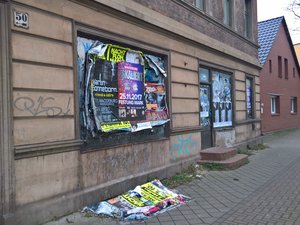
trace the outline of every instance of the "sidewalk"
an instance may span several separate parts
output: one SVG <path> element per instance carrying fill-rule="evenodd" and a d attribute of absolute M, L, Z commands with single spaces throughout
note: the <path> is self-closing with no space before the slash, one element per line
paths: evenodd
<path fill-rule="evenodd" d="M 234 171 L 210 171 L 206 177 L 178 187 L 177 190 L 181 193 L 191 197 L 192 201 L 187 205 L 179 207 L 143 222 L 120 222 L 109 218 L 91 217 L 86 217 L 80 213 L 75 213 L 55 221 L 45 224 L 46 225 L 65 225 L 69 224 L 80 225 L 92 225 L 97 224 L 104 225 L 130 224 L 169 225 L 189 225 L 214 224 L 218 225 L 251 224 L 300 224 L 300 134 L 300 129 L 284 132 L 266 137 L 265 143 L 271 147 L 258 152 L 249 158 L 250 163 Z"/>

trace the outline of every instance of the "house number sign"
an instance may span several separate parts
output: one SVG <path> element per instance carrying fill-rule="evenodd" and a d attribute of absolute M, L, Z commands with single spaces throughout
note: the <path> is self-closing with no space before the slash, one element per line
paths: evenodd
<path fill-rule="evenodd" d="M 26 28 L 26 30 L 29 26 L 29 18 L 28 13 L 18 12 L 19 11 L 14 11 L 14 25 L 18 27 Z"/>

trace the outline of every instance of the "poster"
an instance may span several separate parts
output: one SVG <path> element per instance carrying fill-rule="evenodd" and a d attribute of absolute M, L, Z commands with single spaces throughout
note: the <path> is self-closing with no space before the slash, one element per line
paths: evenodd
<path fill-rule="evenodd" d="M 104 132 L 110 132 L 114 130 L 120 130 L 127 131 L 131 131 L 131 123 L 128 121 L 122 121 L 120 122 L 104 123 L 103 121 L 101 124 L 101 130 Z"/>
<path fill-rule="evenodd" d="M 209 101 L 209 89 L 206 87 L 200 87 L 200 114 L 201 118 L 209 117 L 210 104 Z"/>
<path fill-rule="evenodd" d="M 145 88 L 145 95 L 146 107 L 147 109 L 145 115 L 146 113 L 146 120 L 149 121 L 160 121 L 164 120 L 167 121 L 168 119 L 168 111 L 166 105 L 166 93 L 164 84 L 148 83 L 146 83 Z"/>
<path fill-rule="evenodd" d="M 209 86 L 201 85 L 200 88 L 200 116 L 201 126 L 204 127 L 209 127 L 211 123 L 210 120 L 210 90 Z"/>
<path fill-rule="evenodd" d="M 218 127 L 232 126 L 232 110 L 231 89 L 231 79 L 230 75 L 215 71 L 214 70 L 212 75 L 213 107 L 213 111 L 214 115 L 213 120 L 213 127 L 217 128 Z"/>
<path fill-rule="evenodd" d="M 246 102 L 247 116 L 250 117 L 252 116 L 252 91 L 251 80 L 247 78 L 246 81 Z"/>
<path fill-rule="evenodd" d="M 119 62 L 118 65 L 118 87 L 119 115 L 120 120 L 131 120 L 129 121 L 144 120 L 145 118 L 145 113 L 144 90 L 144 78 L 143 69 L 142 65 L 132 63 L 124 62 Z"/>
<path fill-rule="evenodd" d="M 86 207 L 82 210 L 85 212 L 92 212 L 98 215 L 105 215 L 110 216 L 117 219 L 126 221 L 131 220 L 145 220 L 151 217 L 164 212 L 182 204 L 186 204 L 190 199 L 189 197 L 179 194 L 178 194 L 167 188 L 157 179 L 150 182 L 138 186 L 134 189 L 127 192 L 114 198 L 99 203 L 90 207 Z"/>
<path fill-rule="evenodd" d="M 119 121 L 118 116 L 118 86 L 117 67 L 117 63 L 101 59 L 96 57 L 95 60 L 91 78 L 90 83 L 92 94 L 92 101 L 93 111 L 96 123 L 98 130 L 102 129 L 101 128 L 101 123 L 115 122 Z"/>
<path fill-rule="evenodd" d="M 101 132 L 109 132 L 117 130 L 133 132 L 150 129 L 154 126 L 162 125 L 169 121 L 166 98 L 166 93 L 164 89 L 166 73 L 164 69 L 165 61 L 163 57 L 151 55 L 146 55 L 142 52 L 133 50 L 128 48 L 111 44 L 106 44 L 99 41 L 78 37 L 77 40 L 78 62 L 78 85 L 80 116 L 80 134 L 83 139 L 95 138 L 102 135 Z M 152 82 L 156 90 L 151 92 L 146 92 L 145 85 Z M 146 100 L 146 94 L 152 95 L 155 100 L 149 100 L 147 109 Z M 152 98 L 148 95 L 148 99 Z"/>

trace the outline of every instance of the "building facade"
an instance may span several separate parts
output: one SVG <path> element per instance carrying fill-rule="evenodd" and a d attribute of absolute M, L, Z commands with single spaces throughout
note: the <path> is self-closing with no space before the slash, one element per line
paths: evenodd
<path fill-rule="evenodd" d="M 269 132 L 297 127 L 300 127 L 300 116 L 298 112 L 299 100 L 300 94 L 299 90 L 300 88 L 299 65 L 286 23 L 284 17 L 279 17 L 270 20 L 259 22 L 258 27 L 259 33 L 258 37 L 259 41 L 259 58 L 263 68 L 260 73 L 261 85 L 262 132 Z"/>
<path fill-rule="evenodd" d="M 221 1 L 168 0 L 164 1 L 144 0 L 66 0 L 57 1 L 13 0 L 0 0 L 1 77 L 0 81 L 1 91 L 0 112 L 1 224 L 38 224 L 76 210 L 85 205 L 114 196 L 152 177 L 164 178 L 172 175 L 198 159 L 201 149 L 217 146 L 232 146 L 257 140 L 260 135 L 260 91 L 256 17 L 256 0 L 227 0 Z"/>

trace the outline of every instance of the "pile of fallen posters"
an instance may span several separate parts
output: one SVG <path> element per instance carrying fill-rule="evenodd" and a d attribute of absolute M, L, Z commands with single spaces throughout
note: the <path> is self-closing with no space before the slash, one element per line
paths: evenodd
<path fill-rule="evenodd" d="M 94 41 L 84 38 L 78 37 L 78 73 L 80 105 L 80 117 L 81 125 L 87 129 L 94 137 L 99 132 L 106 132 L 120 131 L 135 132 L 164 124 L 169 121 L 169 116 L 166 99 L 166 90 L 165 83 L 166 73 L 163 68 L 164 62 L 162 58 L 151 55 L 146 55 L 142 52 L 120 46 Z"/>
<path fill-rule="evenodd" d="M 85 212 L 91 212 L 97 215 L 105 215 L 121 220 L 145 220 L 151 217 L 164 212 L 180 205 L 185 204 L 191 199 L 188 197 L 174 192 L 165 187 L 158 179 L 152 181 L 136 187 L 136 188 L 114 198 L 96 204 L 90 207 L 86 207 L 82 210 Z"/>

